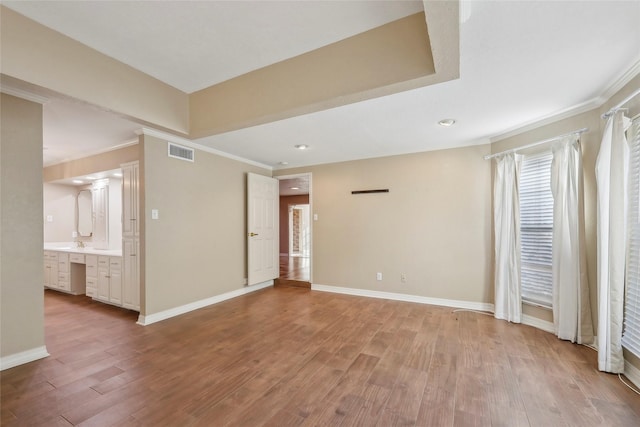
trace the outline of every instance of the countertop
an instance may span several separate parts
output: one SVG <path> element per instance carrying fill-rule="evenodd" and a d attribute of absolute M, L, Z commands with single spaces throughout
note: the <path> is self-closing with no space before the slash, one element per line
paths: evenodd
<path fill-rule="evenodd" d="M 75 242 L 56 242 L 54 243 L 44 243 L 44 250 L 53 251 L 72 253 L 85 254 L 99 255 L 108 256 L 122 256 L 122 249 L 105 250 L 107 249 L 97 249 L 89 247 L 81 248 L 75 246 L 77 246 Z"/>

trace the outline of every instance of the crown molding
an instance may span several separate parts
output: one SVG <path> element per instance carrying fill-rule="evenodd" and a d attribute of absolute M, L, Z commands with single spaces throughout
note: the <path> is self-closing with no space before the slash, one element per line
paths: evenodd
<path fill-rule="evenodd" d="M 44 96 L 38 95 L 28 91 L 9 86 L 5 84 L 0 83 L 0 92 L 23 99 L 40 104 L 44 104 L 49 103 L 50 99 Z"/>
<path fill-rule="evenodd" d="M 607 86 L 601 94 L 580 104 L 561 110 L 507 130 L 490 138 L 491 143 L 494 143 L 555 122 L 583 113 L 593 110 L 602 106 L 613 96 L 640 73 L 640 58 L 632 66 L 618 77 L 611 85 Z"/>
<path fill-rule="evenodd" d="M 211 148 L 194 142 L 188 139 L 164 132 L 149 128 L 144 127 L 134 132 L 138 135 L 147 135 L 166 140 L 170 142 L 183 145 L 195 149 L 203 151 L 226 158 L 272 171 L 273 171 L 273 167 L 262 163 Z"/>

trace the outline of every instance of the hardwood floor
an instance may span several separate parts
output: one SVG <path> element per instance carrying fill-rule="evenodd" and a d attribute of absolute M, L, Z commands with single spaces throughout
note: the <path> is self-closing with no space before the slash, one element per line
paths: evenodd
<path fill-rule="evenodd" d="M 413 425 L 424 426 L 640 426 L 640 399 L 614 376 L 597 372 L 595 351 L 559 340 L 552 335 L 527 326 L 515 325 L 472 312 L 455 312 L 450 308 L 335 294 L 292 288 L 269 288 L 145 327 L 135 325 L 136 313 L 77 297 L 45 291 L 46 341 L 51 357 L 5 371 L 1 375 L 2 426 L 111 426 L 312 426 L 316 425 L 371 426 Z"/>
<path fill-rule="evenodd" d="M 298 257 L 280 256 L 280 278 L 282 279 L 304 281 L 308 282 L 310 279 L 310 258 L 306 257 Z"/>

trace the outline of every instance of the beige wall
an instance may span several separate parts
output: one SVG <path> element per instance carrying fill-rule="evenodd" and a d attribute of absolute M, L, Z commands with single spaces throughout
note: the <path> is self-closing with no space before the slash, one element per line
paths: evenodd
<path fill-rule="evenodd" d="M 188 95 L 154 78 L 33 21 L 5 7 L 0 6 L 1 40 L 2 61 L 0 65 L 0 73 L 46 89 L 57 92 L 132 118 L 142 123 L 149 123 L 167 130 L 187 135 L 189 128 Z"/>
<path fill-rule="evenodd" d="M 150 136 L 143 136 L 144 160 L 143 164 L 144 206 L 144 237 L 145 241 L 144 258 L 144 294 L 147 301 L 142 314 L 148 315 L 241 288 L 246 277 L 246 173 L 251 172 L 270 176 L 270 171 L 202 151 L 196 151 L 194 163 L 167 157 L 167 142 Z M 151 209 L 159 209 L 159 220 L 151 220 Z"/>
<path fill-rule="evenodd" d="M 63 179 L 66 179 L 119 168 L 121 164 L 133 161 L 138 160 L 140 156 L 140 147 L 136 144 L 130 146 L 70 161 L 49 166 L 44 168 L 43 175 L 44 182 L 50 182 Z"/>
<path fill-rule="evenodd" d="M 319 221 L 313 221 L 313 280 L 315 284 L 330 285 L 407 294 L 428 297 L 475 302 L 491 302 L 493 293 L 490 274 L 491 249 L 490 234 L 490 164 L 482 159 L 490 150 L 488 145 L 462 148 L 277 171 L 279 175 L 313 172 L 312 202 Z M 388 194 L 351 195 L 351 190 L 382 189 L 390 189 Z M 376 281 L 376 272 L 383 272 L 383 281 Z M 402 273 L 406 275 L 406 284 L 399 281 Z"/>
<path fill-rule="evenodd" d="M 4 357 L 44 346 L 43 237 L 42 217 L 43 207 L 42 164 L 42 106 L 25 100 L 2 94 L 0 98 L 0 120 L 2 124 L 0 134 L 0 293 L 0 356 Z"/>
<path fill-rule="evenodd" d="M 280 254 L 289 254 L 289 235 L 288 206 L 298 204 L 309 204 L 309 195 L 297 195 L 295 196 L 281 196 L 279 205 L 280 213 L 279 224 Z"/>
<path fill-rule="evenodd" d="M 56 184 L 44 183 L 43 188 L 44 212 L 44 242 L 68 242 L 73 240 L 72 232 L 76 230 L 76 223 L 75 219 L 76 211 L 76 196 L 79 189 L 72 186 Z M 47 222 L 47 216 L 52 216 L 53 222 Z"/>

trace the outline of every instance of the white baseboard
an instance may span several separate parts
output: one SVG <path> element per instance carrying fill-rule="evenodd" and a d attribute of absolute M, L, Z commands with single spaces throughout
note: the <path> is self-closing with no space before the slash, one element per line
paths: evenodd
<path fill-rule="evenodd" d="M 194 302 L 145 316 L 141 314 L 138 319 L 137 324 L 145 326 L 183 314 L 192 311 L 211 305 L 233 298 L 266 288 L 274 284 L 274 280 L 271 280 L 254 285 L 243 287 L 243 288 Z"/>
<path fill-rule="evenodd" d="M 626 360 L 625 359 L 624 366 L 624 374 L 636 387 L 640 388 L 640 369 L 631 364 Z"/>
<path fill-rule="evenodd" d="M 317 284 L 311 284 L 311 290 L 351 295 L 393 300 L 409 302 L 466 309 L 493 312 L 494 308 L 493 304 L 487 303 L 454 300 L 435 298 L 406 294 L 386 292 L 351 288 L 332 286 Z"/>
<path fill-rule="evenodd" d="M 0 358 L 0 371 L 47 357 L 50 355 L 47 351 L 46 346 L 42 346 L 36 348 L 17 353 Z"/>
<path fill-rule="evenodd" d="M 522 314 L 521 319 L 522 324 L 534 327 L 553 334 L 554 332 L 554 323 L 544 320 L 538 318 L 530 315 Z"/>

